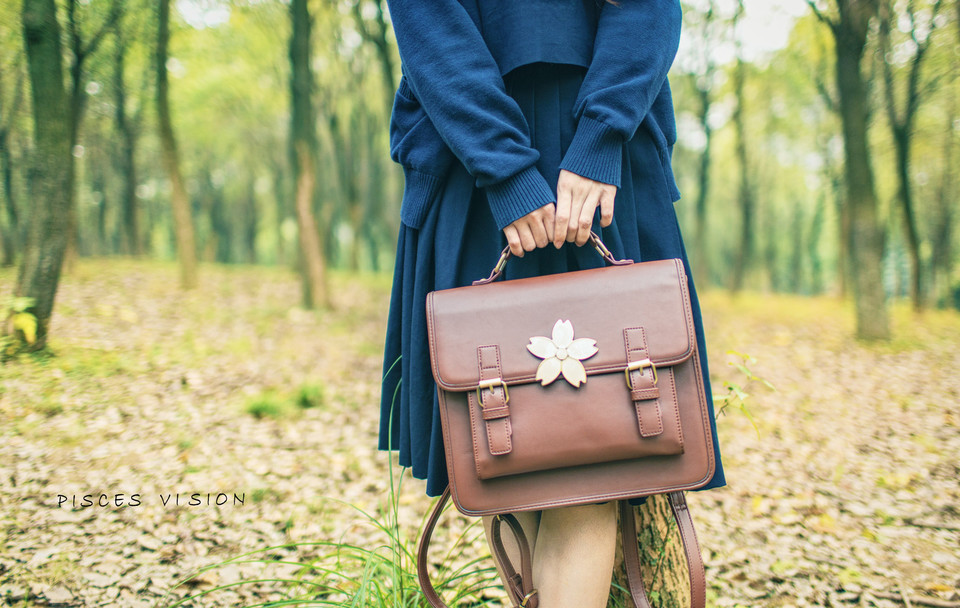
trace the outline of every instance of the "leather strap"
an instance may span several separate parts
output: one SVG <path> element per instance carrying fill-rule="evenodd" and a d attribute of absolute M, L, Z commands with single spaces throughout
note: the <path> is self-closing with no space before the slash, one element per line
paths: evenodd
<path fill-rule="evenodd" d="M 493 557 L 497 560 L 507 578 L 507 589 L 515 608 L 538 608 L 538 600 L 536 592 L 532 587 L 532 561 L 528 543 L 521 525 L 515 516 L 508 513 L 494 517 L 492 528 Z M 450 488 L 447 486 L 431 513 L 428 519 L 420 539 L 417 556 L 417 574 L 419 583 L 429 604 L 435 608 L 449 608 L 438 595 L 430 580 L 427 561 L 429 544 L 440 516 L 450 496 Z M 506 521 L 517 540 L 521 554 L 521 571 L 519 574 L 506 554 L 502 539 L 501 521 Z"/>
<path fill-rule="evenodd" d="M 506 587 L 515 608 L 538 608 L 537 592 L 532 587 L 532 567 L 529 545 L 519 521 L 510 513 L 494 517 L 492 529 L 492 541 L 493 555 L 507 578 Z M 688 567 L 691 596 L 691 608 L 705 608 L 706 578 L 698 541 L 683 491 L 668 493 L 671 509 L 679 529 Z M 624 553 L 624 565 L 634 608 L 651 608 L 643 583 L 633 509 L 627 500 L 619 501 L 621 524 L 620 529 Z M 449 608 L 437 594 L 429 578 L 427 555 L 430 540 L 441 513 L 450 496 L 450 489 L 448 485 L 430 515 L 420 540 L 417 559 L 418 579 L 425 596 L 432 608 Z M 518 573 L 506 553 L 502 540 L 501 520 L 507 522 L 517 540 L 521 554 L 521 572 Z"/>
<path fill-rule="evenodd" d="M 656 383 L 656 378 L 652 362 L 647 366 L 627 371 L 630 382 L 631 398 L 635 406 L 640 434 L 644 438 L 654 437 L 663 433 L 663 423 L 659 389 Z M 643 361 L 650 362 L 645 332 L 641 326 L 623 329 L 626 354 L 628 364 Z"/>
<path fill-rule="evenodd" d="M 532 557 L 529 549 L 529 545 L 519 520 L 513 514 L 507 513 L 493 517 L 491 534 L 494 559 L 498 562 L 507 580 L 508 591 L 512 600 L 522 608 L 538 608 L 539 599 L 535 590 L 532 586 Z M 518 543 L 521 555 L 521 573 L 517 573 L 512 563 L 509 559 L 503 544 L 501 522 L 507 522 Z"/>
<path fill-rule="evenodd" d="M 498 345 L 486 345 L 478 347 L 479 382 L 501 380 L 501 384 L 478 390 L 482 412 L 482 417 L 485 423 L 489 451 L 492 455 L 499 456 L 509 454 L 512 450 L 511 438 L 512 430 L 508 400 L 505 386 L 502 382 L 503 376 L 500 361 L 500 351 Z"/>
<path fill-rule="evenodd" d="M 699 545 L 683 492 L 670 492 L 668 496 L 672 511 L 679 528 L 688 566 L 691 597 L 691 608 L 705 608 L 706 578 Z M 624 553 L 624 563 L 631 595 L 636 608 L 650 608 L 643 582 L 640 564 L 635 520 L 632 508 L 628 501 L 620 501 L 621 536 Z"/>

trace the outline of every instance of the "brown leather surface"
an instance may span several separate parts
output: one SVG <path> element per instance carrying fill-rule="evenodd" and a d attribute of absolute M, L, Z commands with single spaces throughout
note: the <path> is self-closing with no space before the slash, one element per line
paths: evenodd
<path fill-rule="evenodd" d="M 436 291 L 427 295 L 428 332 L 433 373 L 438 386 L 447 390 L 472 390 L 478 385 L 477 346 L 499 345 L 504 379 L 511 388 L 516 384 L 533 382 L 540 360 L 525 349 L 531 336 L 550 336 L 557 319 L 571 320 L 575 337 L 596 339 L 597 354 L 583 361 L 588 376 L 617 370 L 622 376 L 626 363 L 623 329 L 634 327 L 644 327 L 650 357 L 658 367 L 690 358 L 696 343 L 685 275 L 680 260 L 673 259 L 592 269 Z"/>
<path fill-rule="evenodd" d="M 713 447 L 687 285 L 681 261 L 674 259 L 592 269 L 432 292 L 427 299 L 428 328 L 433 372 L 438 384 L 441 419 L 451 491 L 458 510 L 472 516 L 600 502 L 699 487 L 708 482 L 714 472 Z M 561 376 L 545 387 L 533 379 L 541 359 L 525 349 L 531 336 L 550 336 L 556 320 L 571 320 L 575 338 L 594 339 L 599 352 L 583 361 L 588 380 L 576 388 Z M 495 420 L 485 419 L 476 397 L 481 376 L 489 380 L 490 365 L 478 363 L 478 349 L 497 348 L 497 366 L 508 389 L 497 386 L 479 391 L 482 399 L 497 411 Z M 657 366 L 657 384 L 649 367 L 631 373 L 632 391 L 624 372 L 630 359 L 643 353 Z M 509 421 L 510 450 L 505 450 L 505 433 L 488 435 L 489 422 L 503 423 Z"/>
<path fill-rule="evenodd" d="M 515 474 L 554 468 L 651 456 L 681 454 L 683 449 L 678 406 L 672 398 L 674 391 L 673 375 L 669 367 L 659 372 L 658 385 L 663 392 L 671 397 L 662 417 L 663 432 L 649 437 L 642 437 L 638 424 L 636 410 L 623 373 L 614 373 L 592 376 L 577 389 L 560 378 L 544 388 L 538 382 L 509 387 L 509 423 L 512 429 L 511 451 L 496 456 L 489 447 L 483 417 L 487 409 L 479 406 L 474 392 L 446 396 L 461 405 L 466 396 L 477 477 L 481 479 L 491 479 Z M 651 402 L 645 401 L 641 407 L 649 408 Z"/>

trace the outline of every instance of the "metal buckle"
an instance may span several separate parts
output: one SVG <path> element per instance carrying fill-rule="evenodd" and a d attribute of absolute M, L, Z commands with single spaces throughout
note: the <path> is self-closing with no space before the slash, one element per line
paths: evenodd
<path fill-rule="evenodd" d="M 491 390 L 497 386 L 502 386 L 504 393 L 504 404 L 508 403 L 509 399 L 508 388 L 500 377 L 492 379 L 479 381 L 476 392 L 477 401 L 482 409 L 484 405 L 481 395 L 481 390 L 486 388 Z"/>
<path fill-rule="evenodd" d="M 526 608 L 529 601 L 532 597 L 538 593 L 537 589 L 533 589 L 532 591 L 527 594 L 521 601 L 518 608 Z"/>
<path fill-rule="evenodd" d="M 501 255 L 498 261 L 493 270 L 492 274 L 495 275 L 503 270 L 507 261 L 510 256 L 510 252 L 507 248 Z"/>
<path fill-rule="evenodd" d="M 658 381 L 657 368 L 649 358 L 645 358 L 645 359 L 628 363 L 628 364 L 624 371 L 627 385 L 630 390 L 634 390 L 630 376 L 630 371 L 641 370 L 641 374 L 644 368 L 649 366 L 653 372 L 653 384 L 656 385 Z"/>
<path fill-rule="evenodd" d="M 599 238 L 596 237 L 594 233 L 591 233 L 591 239 L 597 252 L 603 257 L 608 258 L 613 258 L 612 253 Z"/>

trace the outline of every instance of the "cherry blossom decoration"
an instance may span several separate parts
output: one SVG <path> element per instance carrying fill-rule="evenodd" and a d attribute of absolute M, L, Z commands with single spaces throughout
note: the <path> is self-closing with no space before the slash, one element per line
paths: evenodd
<path fill-rule="evenodd" d="M 591 357 L 598 352 L 595 339 L 586 338 L 574 339 L 574 330 L 570 321 L 558 320 L 553 328 L 552 338 L 541 336 L 531 337 L 527 349 L 534 355 L 543 360 L 538 367 L 535 379 L 540 381 L 543 386 L 550 384 L 561 374 L 572 386 L 577 387 L 587 379 L 584 366 L 581 361 Z"/>

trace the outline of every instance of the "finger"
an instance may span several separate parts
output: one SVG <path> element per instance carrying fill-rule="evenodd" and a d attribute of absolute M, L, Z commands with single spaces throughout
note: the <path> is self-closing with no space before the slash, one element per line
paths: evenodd
<path fill-rule="evenodd" d="M 558 193 L 557 204 L 554 217 L 553 243 L 556 248 L 560 248 L 566 238 L 568 220 L 571 216 L 571 193 L 568 187 L 559 182 L 558 185 Z"/>
<path fill-rule="evenodd" d="M 542 222 L 548 242 L 551 242 L 555 236 L 555 205 L 552 203 L 543 208 L 545 209 L 544 217 Z"/>
<path fill-rule="evenodd" d="M 550 236 L 546 230 L 543 219 L 536 216 L 530 224 L 531 232 L 537 248 L 545 247 L 551 241 Z"/>
<path fill-rule="evenodd" d="M 523 250 L 526 251 L 532 251 L 537 248 L 536 242 L 531 229 L 530 222 L 524 221 L 518 227 L 518 231 Z"/>
<path fill-rule="evenodd" d="M 519 257 L 523 257 L 523 249 L 517 229 L 512 223 L 503 229 L 509 245 L 511 253 L 515 256 Z"/>
<path fill-rule="evenodd" d="M 572 242 L 576 240 L 579 230 L 579 220 L 584 210 L 586 193 L 578 193 L 573 196 L 571 207 L 570 219 L 567 225 L 566 236 L 566 242 Z"/>
<path fill-rule="evenodd" d="M 592 192 L 591 196 L 583 205 L 576 224 L 576 229 L 575 242 L 577 246 L 582 246 L 589 238 L 590 232 L 592 228 L 594 215 L 596 210 L 598 201 L 594 198 L 596 194 Z"/>
<path fill-rule="evenodd" d="M 612 222 L 613 217 L 615 196 L 609 193 L 605 193 L 602 197 L 600 203 L 601 213 L 600 220 L 600 224 L 603 228 L 609 226 Z"/>

